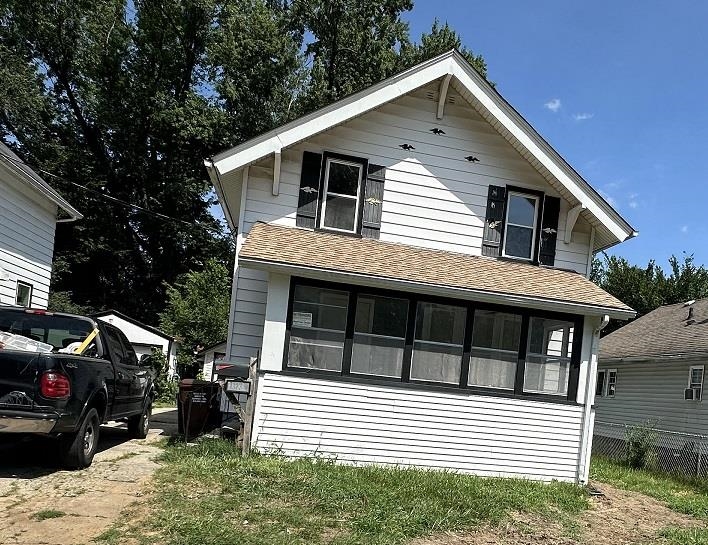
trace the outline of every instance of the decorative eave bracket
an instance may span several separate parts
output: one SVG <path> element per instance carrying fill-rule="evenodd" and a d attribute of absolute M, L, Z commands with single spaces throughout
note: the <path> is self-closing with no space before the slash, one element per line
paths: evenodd
<path fill-rule="evenodd" d="M 566 226 L 565 230 L 564 241 L 566 244 L 570 244 L 573 230 L 581 212 L 586 209 L 585 205 L 581 203 L 576 206 L 568 211 L 566 221 Z"/>
<path fill-rule="evenodd" d="M 447 73 L 441 82 L 440 86 L 438 104 L 436 117 L 438 119 L 442 119 L 444 114 L 444 109 L 447 97 L 450 82 L 452 77 L 452 73 Z"/>

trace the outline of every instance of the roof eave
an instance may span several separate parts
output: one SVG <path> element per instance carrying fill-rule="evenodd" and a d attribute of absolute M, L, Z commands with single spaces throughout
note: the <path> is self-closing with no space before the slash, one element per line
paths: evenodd
<path fill-rule="evenodd" d="M 433 284 L 331 269 L 305 266 L 289 263 L 238 256 L 239 265 L 261 270 L 289 275 L 296 274 L 304 277 L 322 280 L 329 280 L 390 289 L 395 289 L 436 296 L 444 296 L 490 303 L 591 316 L 601 316 L 608 315 L 612 318 L 626 320 L 636 317 L 636 312 L 632 310 L 576 303 L 556 299 L 535 297 Z"/>
<path fill-rule="evenodd" d="M 658 359 L 669 362 L 678 361 L 687 361 L 697 359 L 704 359 L 708 358 L 708 351 L 697 352 L 682 354 L 664 354 L 633 356 L 620 356 L 608 357 L 599 355 L 598 360 L 603 363 L 607 363 L 616 364 L 623 363 L 644 362 Z"/>

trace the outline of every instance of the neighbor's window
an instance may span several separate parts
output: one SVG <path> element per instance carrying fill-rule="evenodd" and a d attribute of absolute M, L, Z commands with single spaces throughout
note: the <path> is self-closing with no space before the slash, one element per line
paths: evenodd
<path fill-rule="evenodd" d="M 32 284 L 20 281 L 17 281 L 16 298 L 16 306 L 31 307 L 31 303 L 33 288 Z"/>
<path fill-rule="evenodd" d="M 320 226 L 329 229 L 347 232 L 356 232 L 359 218 L 359 203 L 364 167 L 365 163 L 332 158 L 327 158 L 326 162 Z"/>
<path fill-rule="evenodd" d="M 574 324 L 571 322 L 545 318 L 531 317 L 529 328 L 529 335 L 524 380 L 524 391 L 554 395 L 567 395 L 573 342 Z"/>
<path fill-rule="evenodd" d="M 503 255 L 509 257 L 531 260 L 534 254 L 535 244 L 535 235 L 539 200 L 538 196 L 513 192 L 509 192 L 506 209 L 505 237 Z"/>
<path fill-rule="evenodd" d="M 614 397 L 616 392 L 617 376 L 617 370 L 608 370 L 607 387 L 606 393 L 607 397 Z"/>
<path fill-rule="evenodd" d="M 349 293 L 342 291 L 296 284 L 294 291 L 292 322 L 288 355 L 288 365 L 294 367 L 310 368 L 334 371 L 341 371 L 342 364 Z"/>
<path fill-rule="evenodd" d="M 605 386 L 606 378 L 607 374 L 605 370 L 600 370 L 597 374 L 597 378 L 595 396 L 598 397 L 603 397 L 605 394 Z"/>
<path fill-rule="evenodd" d="M 468 383 L 469 385 L 513 390 L 519 354 L 519 348 L 522 316 L 486 310 L 475 310 L 474 317 L 471 356 Z"/>
<path fill-rule="evenodd" d="M 424 302 L 419 302 L 417 308 L 415 334 L 410 379 L 417 380 L 458 384 L 460 376 L 466 318 L 466 307 Z"/>
<path fill-rule="evenodd" d="M 354 336 L 350 372 L 355 373 L 401 378 L 402 366 L 405 342 L 408 308 L 408 300 L 389 297 L 366 295 L 359 295 L 357 301 Z"/>
<path fill-rule="evenodd" d="M 702 390 L 704 374 L 704 366 L 691 366 L 689 373 L 689 382 L 688 387 L 694 390 L 693 400 L 700 400 L 702 397 Z"/>

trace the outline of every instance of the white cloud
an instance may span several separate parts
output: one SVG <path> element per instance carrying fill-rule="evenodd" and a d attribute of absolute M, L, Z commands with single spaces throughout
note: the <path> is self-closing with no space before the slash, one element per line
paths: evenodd
<path fill-rule="evenodd" d="M 683 225 L 681 228 L 681 232 L 683 233 L 687 233 L 689 229 L 688 226 L 689 225 Z"/>
<path fill-rule="evenodd" d="M 604 191 L 603 190 L 599 190 L 600 193 L 603 198 L 614 208 L 618 208 L 618 203 L 616 199 Z"/>
<path fill-rule="evenodd" d="M 638 208 L 639 204 L 638 200 L 639 194 L 637 193 L 632 193 L 629 195 L 629 199 L 628 206 L 633 209 L 634 209 Z"/>
<path fill-rule="evenodd" d="M 579 113 L 573 114 L 573 119 L 576 121 L 582 121 L 594 118 L 594 114 L 585 112 L 586 113 Z"/>
<path fill-rule="evenodd" d="M 633 200 L 631 200 L 630 202 L 629 200 L 628 206 L 633 209 L 636 209 L 638 206 L 638 202 Z"/>
<path fill-rule="evenodd" d="M 555 113 L 561 108 L 561 100 L 558 98 L 554 98 L 544 104 L 544 107 L 551 111 Z"/>

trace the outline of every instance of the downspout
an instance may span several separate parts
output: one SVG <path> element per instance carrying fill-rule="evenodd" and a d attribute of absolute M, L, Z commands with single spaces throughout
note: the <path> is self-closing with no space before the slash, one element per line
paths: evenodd
<path fill-rule="evenodd" d="M 598 327 L 594 329 L 591 344 L 591 355 L 588 365 L 585 383 L 585 397 L 583 411 L 583 425 L 581 437 L 580 454 L 577 479 L 578 483 L 587 485 L 589 469 L 589 457 L 590 453 L 588 451 L 591 446 L 592 439 L 590 435 L 591 431 L 592 405 L 594 397 L 595 385 L 595 380 L 597 365 L 597 355 L 599 347 L 600 332 L 606 327 L 610 319 L 608 315 L 604 315 Z"/>

